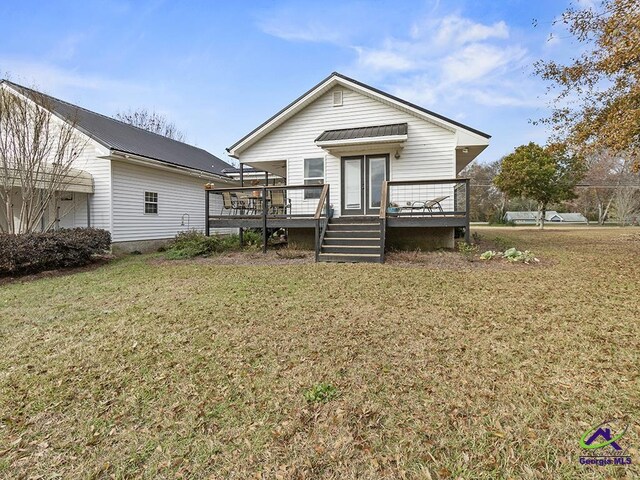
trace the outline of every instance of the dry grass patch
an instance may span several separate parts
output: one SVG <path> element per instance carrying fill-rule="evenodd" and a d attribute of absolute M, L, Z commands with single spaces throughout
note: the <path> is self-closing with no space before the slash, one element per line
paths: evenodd
<path fill-rule="evenodd" d="M 636 229 L 553 229 L 543 232 L 528 229 L 482 228 L 480 234 L 531 250 L 549 263 L 539 267 L 520 265 L 503 268 L 407 268 L 402 265 L 332 265 L 297 259 L 275 265 L 225 264 L 214 259 L 168 262 L 153 256 L 127 257 L 93 271 L 1 287 L 0 302 L 0 475 L 9 478 L 174 478 L 394 479 L 485 478 L 638 478 L 638 450 L 632 467 L 584 467 L 578 463 L 580 435 L 589 427 L 609 418 L 627 418 L 632 425 L 622 444 L 636 449 L 640 444 L 640 321 L 640 243 L 618 240 Z M 329 385 L 337 392 L 318 402 L 306 399 L 317 385 Z"/>

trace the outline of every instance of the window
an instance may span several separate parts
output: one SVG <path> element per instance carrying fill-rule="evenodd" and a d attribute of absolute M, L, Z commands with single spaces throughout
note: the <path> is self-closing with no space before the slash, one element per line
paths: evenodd
<path fill-rule="evenodd" d="M 320 185 L 324 184 L 324 158 L 311 158 L 309 159 L 304 159 L 304 185 Z M 305 189 L 304 196 L 305 199 L 319 199 L 321 194 L 321 188 L 316 189 Z"/>
<path fill-rule="evenodd" d="M 144 195 L 145 202 L 144 203 L 144 214 L 158 214 L 158 193 L 154 192 L 145 192 Z"/>

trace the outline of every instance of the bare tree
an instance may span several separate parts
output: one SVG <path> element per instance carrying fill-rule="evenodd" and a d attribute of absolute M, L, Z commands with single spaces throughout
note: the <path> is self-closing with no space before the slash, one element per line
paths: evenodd
<path fill-rule="evenodd" d="M 622 222 L 623 217 L 627 219 L 633 213 L 632 209 L 640 181 L 640 177 L 632 171 L 633 162 L 628 154 L 614 154 L 606 150 L 591 154 L 586 160 L 587 172 L 584 180 L 585 188 L 581 189 L 576 203 L 586 215 L 590 214 L 597 215 L 599 224 L 603 225 L 611 215 L 615 214 L 616 219 Z"/>
<path fill-rule="evenodd" d="M 86 144 L 75 128 L 75 118 L 62 120 L 54 115 L 48 97 L 35 91 L 2 82 L 0 86 L 0 208 L 0 232 L 13 234 L 52 229 L 56 221 L 56 214 L 47 219 L 46 211 L 52 206 L 56 206 L 61 193 L 68 189 L 78 171 L 72 168 L 75 161 L 81 154 Z"/>
<path fill-rule="evenodd" d="M 140 108 L 136 110 L 129 110 L 126 112 L 118 112 L 115 116 L 116 119 L 123 122 L 137 127 L 181 142 L 185 142 L 185 136 L 183 132 L 178 129 L 174 123 L 169 121 L 166 117 L 154 111 L 150 111 L 145 108 Z"/>
<path fill-rule="evenodd" d="M 622 160 L 619 169 L 619 181 L 616 188 L 613 203 L 613 207 L 615 211 L 615 217 L 622 226 L 634 221 L 634 216 L 640 213 L 640 178 L 637 174 L 633 172 L 634 165 L 638 164 L 627 158 Z"/>
<path fill-rule="evenodd" d="M 461 172 L 461 176 L 469 178 L 471 190 L 470 194 L 471 200 L 471 220 L 484 222 L 491 221 L 499 221 L 504 215 L 507 202 L 507 198 L 492 182 L 500 170 L 501 160 L 497 160 L 488 164 L 474 163 L 470 164 Z"/>

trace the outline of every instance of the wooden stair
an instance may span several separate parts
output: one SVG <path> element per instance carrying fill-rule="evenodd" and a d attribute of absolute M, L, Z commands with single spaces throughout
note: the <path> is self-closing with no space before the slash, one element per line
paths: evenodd
<path fill-rule="evenodd" d="M 358 216 L 356 217 L 343 217 L 330 219 L 322 242 L 318 259 L 323 262 L 359 263 L 363 262 L 376 263 L 382 263 L 381 246 L 381 227 L 378 217 Z"/>

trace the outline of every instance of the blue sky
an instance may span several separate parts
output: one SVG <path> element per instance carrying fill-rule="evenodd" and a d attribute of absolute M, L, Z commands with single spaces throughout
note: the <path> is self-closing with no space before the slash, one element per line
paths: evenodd
<path fill-rule="evenodd" d="M 439 1 L 224 1 L 34 1 L 0 2 L 0 16 L 3 20 L 3 40 L 0 44 L 0 74 L 108 116 L 129 108 L 146 107 L 163 113 L 186 133 L 187 140 L 227 160 L 224 149 L 333 71 L 338 71 L 493 135 L 491 146 L 480 156 L 479 161 L 490 162 L 531 140 L 543 143 L 547 136 L 543 128 L 528 121 L 546 115 L 545 85 L 531 74 L 532 63 L 539 58 L 567 60 L 577 47 L 553 21 L 569 3 L 563 0 Z"/>

